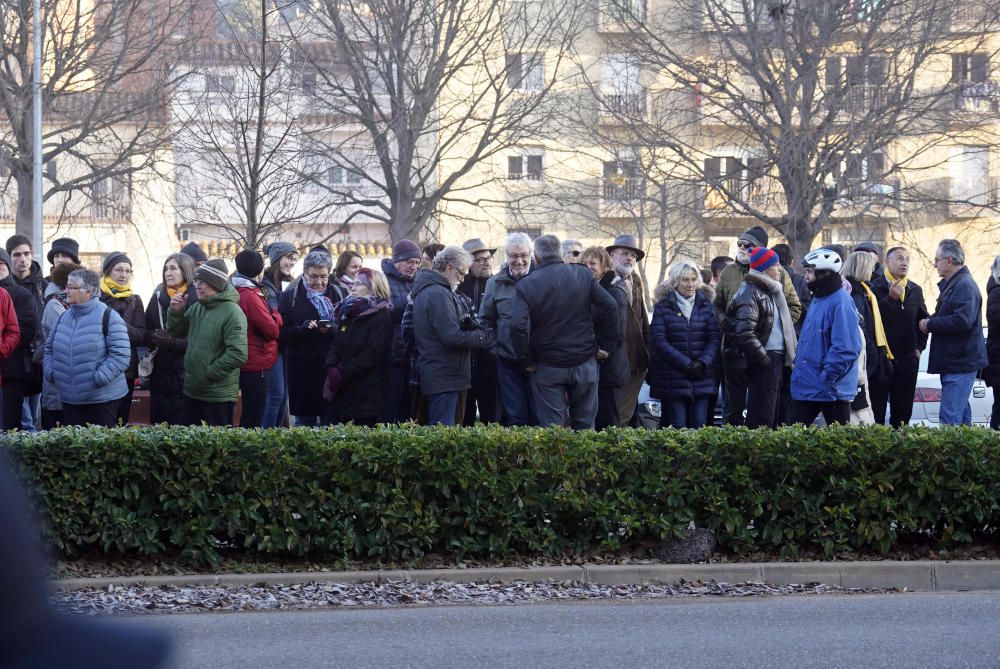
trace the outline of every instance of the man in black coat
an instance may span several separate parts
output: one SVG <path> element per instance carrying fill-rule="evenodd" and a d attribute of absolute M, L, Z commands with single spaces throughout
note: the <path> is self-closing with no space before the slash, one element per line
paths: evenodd
<path fill-rule="evenodd" d="M 475 424 L 478 410 L 479 419 L 484 423 L 495 423 L 499 421 L 498 380 L 497 362 L 495 356 L 487 349 L 478 349 L 472 355 L 471 387 L 466 397 L 463 425 L 470 426 Z M 463 245 L 463 249 L 472 255 L 472 261 L 468 274 L 458 288 L 459 292 L 469 298 L 472 304 L 475 317 L 479 317 L 488 282 L 492 274 L 492 263 L 496 248 L 489 248 L 479 237 L 466 241 Z"/>
<path fill-rule="evenodd" d="M 17 285 L 14 280 L 11 268 L 12 263 L 9 254 L 0 248 L 0 288 L 5 289 L 10 295 L 21 332 L 20 344 L 9 356 L 0 362 L 0 376 L 3 380 L 2 425 L 4 430 L 18 429 L 22 427 L 22 410 L 28 381 L 32 374 L 32 362 L 33 348 L 40 324 L 40 317 L 34 297 L 30 291 Z"/>
<path fill-rule="evenodd" d="M 482 328 L 470 315 L 465 313 L 456 290 L 468 273 L 472 257 L 458 246 L 448 246 L 435 256 L 431 269 L 420 270 L 414 283 L 412 312 L 414 337 L 416 342 L 421 391 L 428 399 L 428 424 L 454 425 L 457 421 L 459 407 L 464 406 L 463 397 L 470 386 L 472 351 L 496 346 L 494 330 Z"/>
<path fill-rule="evenodd" d="M 598 378 L 597 350 L 611 351 L 619 337 L 616 301 L 595 280 L 587 266 L 563 263 L 559 238 L 544 234 L 533 242 L 537 268 L 518 282 L 510 327 L 510 336 L 520 364 L 532 375 L 532 391 L 538 422 L 543 426 L 563 426 L 567 424 L 574 429 L 594 429 L 597 408 Z"/>
<path fill-rule="evenodd" d="M 909 279 L 910 255 L 906 248 L 898 246 L 887 250 L 883 275 L 872 278 L 871 287 L 878 301 L 887 343 L 893 354 L 891 369 L 886 373 L 869 379 L 869 390 L 875 422 L 879 424 L 885 424 L 888 402 L 890 424 L 897 427 L 907 425 L 911 419 L 921 353 L 927 344 L 927 334 L 920 331 L 918 323 L 929 316 L 921 286 Z"/>
<path fill-rule="evenodd" d="M 394 245 L 392 258 L 382 259 L 381 268 L 387 279 L 390 289 L 390 299 L 392 303 L 393 337 L 390 353 L 389 382 L 386 391 L 386 401 L 385 418 L 386 422 L 407 422 L 411 417 L 410 378 L 410 357 L 402 337 L 401 324 L 417 272 L 421 265 L 421 250 L 412 240 L 402 239 Z"/>

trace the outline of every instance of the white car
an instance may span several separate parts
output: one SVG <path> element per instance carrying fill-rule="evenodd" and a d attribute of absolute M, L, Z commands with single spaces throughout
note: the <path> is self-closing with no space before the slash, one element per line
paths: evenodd
<path fill-rule="evenodd" d="M 914 395 L 913 411 L 910 424 L 931 427 L 939 426 L 939 410 L 941 395 L 941 382 L 938 374 L 927 373 L 929 350 L 929 345 L 921 355 L 916 389 Z M 993 406 L 993 390 L 984 383 L 981 379 L 977 378 L 973 386 L 970 402 L 973 424 L 989 427 Z M 984 328 L 984 338 L 987 333 Z"/>

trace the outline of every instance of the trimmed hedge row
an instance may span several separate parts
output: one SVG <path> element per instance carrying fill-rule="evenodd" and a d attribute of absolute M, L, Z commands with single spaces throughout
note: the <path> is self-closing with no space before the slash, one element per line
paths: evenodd
<path fill-rule="evenodd" d="M 888 430 L 880 427 L 787 428 L 776 431 L 725 428 L 694 431 L 614 430 L 600 433 L 539 429 L 401 427 L 370 430 L 341 427 L 260 431 L 209 428 L 63 429 L 39 434 L 9 433 L 3 438 L 23 476 L 36 482 L 40 504 L 48 512 L 53 542 L 67 557 L 96 550 L 114 554 L 171 554 L 211 563 L 223 548 L 249 554 L 408 561 L 429 552 L 455 557 L 495 557 L 513 554 L 558 555 L 613 549 L 624 543 L 682 534 L 690 522 L 716 531 L 722 547 L 736 554 L 777 550 L 792 557 L 805 548 L 833 556 L 846 550 L 889 552 L 901 538 L 918 534 L 945 545 L 982 539 L 1000 525 L 1000 435 L 978 428 Z"/>

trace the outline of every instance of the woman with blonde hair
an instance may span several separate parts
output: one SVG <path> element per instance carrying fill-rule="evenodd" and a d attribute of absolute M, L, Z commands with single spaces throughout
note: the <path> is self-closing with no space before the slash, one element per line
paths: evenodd
<path fill-rule="evenodd" d="M 628 294 L 623 280 L 615 272 L 609 253 L 603 247 L 593 246 L 585 249 L 580 256 L 580 262 L 590 269 L 595 279 L 610 295 L 615 301 L 617 308 L 619 336 L 612 351 L 598 351 L 599 373 L 598 408 L 595 420 L 595 429 L 600 430 L 610 426 L 616 426 L 621 423 L 620 406 L 621 389 L 631 376 L 624 341 L 628 308 Z"/>
<path fill-rule="evenodd" d="M 373 427 L 383 412 L 385 391 L 388 381 L 391 342 L 393 331 L 389 284 L 383 272 L 362 267 L 357 273 L 349 296 L 336 305 L 333 316 L 334 328 L 334 339 L 326 358 L 327 379 L 324 388 L 324 399 L 329 402 L 328 415 L 329 422 L 349 422 Z"/>
<path fill-rule="evenodd" d="M 851 252 L 844 264 L 842 275 L 849 285 L 849 291 L 862 320 L 861 325 L 864 341 L 864 368 L 859 370 L 859 383 L 858 394 L 852 405 L 852 414 L 858 413 L 858 422 L 874 422 L 870 406 L 868 384 L 874 380 L 890 377 L 893 354 L 887 342 L 877 298 L 868 284 L 872 277 L 877 261 L 876 256 L 866 251 Z"/>
<path fill-rule="evenodd" d="M 720 328 L 713 305 L 700 290 L 702 279 L 698 266 L 693 261 L 681 260 L 669 266 L 666 280 L 653 292 L 656 302 L 651 327 L 652 362 L 647 377 L 652 397 L 662 401 L 660 427 L 697 428 L 707 424 L 710 399 L 716 393 L 715 368 L 720 348 Z"/>

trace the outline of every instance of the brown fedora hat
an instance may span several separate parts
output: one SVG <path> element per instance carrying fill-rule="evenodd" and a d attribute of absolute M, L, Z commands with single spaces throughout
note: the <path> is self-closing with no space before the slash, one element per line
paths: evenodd
<path fill-rule="evenodd" d="M 614 249 L 622 248 L 630 250 L 636 253 L 637 259 L 641 261 L 644 258 L 645 254 L 637 245 L 635 238 L 631 235 L 625 235 L 617 236 L 612 245 L 605 248 L 610 254 Z"/>
<path fill-rule="evenodd" d="M 479 252 L 488 251 L 491 255 L 495 254 L 497 249 L 488 247 L 481 238 L 472 238 L 463 243 L 462 248 L 467 252 L 474 255 Z"/>

